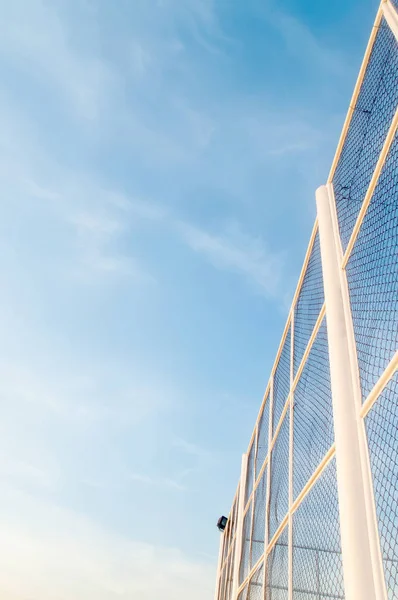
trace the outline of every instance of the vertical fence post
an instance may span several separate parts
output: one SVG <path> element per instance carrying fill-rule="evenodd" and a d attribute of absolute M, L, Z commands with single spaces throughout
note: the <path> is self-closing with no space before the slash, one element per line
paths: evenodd
<path fill-rule="evenodd" d="M 215 589 L 214 600 L 219 600 L 219 594 L 221 579 L 221 572 L 223 553 L 225 540 L 223 534 L 221 534 L 220 537 L 219 552 L 217 568 L 216 583 Z"/>
<path fill-rule="evenodd" d="M 233 577 L 232 600 L 236 600 L 239 586 L 239 569 L 241 560 L 243 543 L 243 536 L 242 538 L 243 529 L 245 502 L 247 472 L 248 460 L 248 455 L 244 454 L 242 457 L 240 482 L 239 495 L 237 525 L 235 548 L 235 560 L 233 573 Z"/>
<path fill-rule="evenodd" d="M 253 481 L 252 488 L 252 514 L 250 528 L 250 541 L 249 564 L 249 572 L 252 566 L 252 552 L 253 546 L 252 541 L 253 537 L 255 514 L 254 515 L 255 503 L 255 486 L 257 474 L 256 471 L 256 464 L 258 441 L 258 423 L 256 423 L 255 429 L 255 433 L 252 444 L 250 448 L 250 453 L 252 452 L 254 447 L 252 474 Z"/>
<path fill-rule="evenodd" d="M 263 597 L 266 598 L 266 588 L 268 584 L 268 577 L 267 573 L 268 567 L 268 557 L 267 550 L 269 542 L 269 508 L 270 498 L 271 476 L 271 450 L 270 450 L 272 438 L 273 408 L 274 377 L 271 375 L 270 383 L 269 398 L 268 397 L 269 407 L 268 438 L 268 445 L 267 452 L 268 456 L 267 469 L 267 483 L 266 487 L 265 510 L 264 546 L 264 557 L 263 588 Z"/>
<path fill-rule="evenodd" d="M 336 452 L 337 481 L 340 517 L 340 522 L 343 568 L 346 600 L 377 600 L 372 567 L 372 563 L 361 460 L 360 444 L 358 432 L 358 418 L 355 401 L 350 362 L 350 358 L 340 275 L 340 271 L 327 186 L 322 186 L 316 191 L 316 196 L 325 297 L 327 323 Z"/>
<path fill-rule="evenodd" d="M 362 398 L 358 360 L 354 328 L 353 324 L 347 275 L 345 268 L 339 269 L 345 315 L 347 336 L 351 365 L 354 398 L 358 415 L 358 430 L 364 488 L 365 505 L 367 513 L 369 537 L 372 561 L 372 568 L 377 600 L 387 600 L 387 591 L 385 583 L 383 562 L 380 544 L 376 508 L 374 496 L 369 452 L 364 420 L 359 416 L 362 405 Z M 343 250 L 341 242 L 333 185 L 328 183 L 328 195 L 338 259 L 343 266 Z"/>
<path fill-rule="evenodd" d="M 292 515 L 293 493 L 293 473 L 294 463 L 293 459 L 294 443 L 294 394 L 293 390 L 294 372 L 294 332 L 295 310 L 295 305 L 293 305 L 291 312 L 291 339 L 290 368 L 290 394 L 289 417 L 289 508 L 288 531 L 288 600 L 293 600 L 293 520 Z"/>

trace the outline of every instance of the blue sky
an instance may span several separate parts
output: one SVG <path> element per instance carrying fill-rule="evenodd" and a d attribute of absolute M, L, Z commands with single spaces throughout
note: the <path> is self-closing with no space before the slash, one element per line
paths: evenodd
<path fill-rule="evenodd" d="M 116 598 L 198 600 L 212 597 L 219 537 L 215 524 L 218 515 L 228 512 L 238 479 L 241 453 L 245 450 L 271 368 L 315 216 L 314 191 L 326 178 L 377 7 L 373 0 L 337 0 L 328 3 L 305 0 L 16 0 L 1 3 L 0 44 L 0 185 L 2 205 L 0 228 L 0 354 L 0 530 L 0 593 L 5 600 L 112 600 Z"/>

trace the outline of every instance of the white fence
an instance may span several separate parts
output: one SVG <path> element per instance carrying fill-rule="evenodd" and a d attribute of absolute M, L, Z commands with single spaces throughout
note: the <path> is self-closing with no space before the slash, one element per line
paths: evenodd
<path fill-rule="evenodd" d="M 289 315 L 247 453 L 243 455 L 241 477 L 221 543 L 215 600 L 319 600 L 324 599 L 371 600 L 398 600 L 398 202 L 398 0 L 386 1 L 380 5 L 327 184 L 316 191 L 317 217 Z"/>

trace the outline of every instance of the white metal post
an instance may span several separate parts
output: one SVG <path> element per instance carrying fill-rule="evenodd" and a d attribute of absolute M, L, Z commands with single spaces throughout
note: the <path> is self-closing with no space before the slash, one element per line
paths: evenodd
<path fill-rule="evenodd" d="M 294 440 L 294 394 L 293 390 L 294 376 L 294 339 L 295 305 L 293 305 L 291 312 L 291 342 L 290 365 L 290 395 L 289 418 L 289 509 L 288 532 L 288 600 L 293 600 L 293 521 L 292 516 L 293 494 L 293 470 L 294 466 L 293 462 Z"/>
<path fill-rule="evenodd" d="M 394 6 L 390 0 L 383 0 L 381 5 L 383 13 L 383 15 L 397 40 L 398 38 L 398 15 L 396 10 Z"/>
<path fill-rule="evenodd" d="M 224 537 L 223 533 L 220 537 L 219 552 L 217 569 L 216 582 L 214 600 L 219 600 L 220 579 L 222 562 L 225 539 L 224 541 Z"/>
<path fill-rule="evenodd" d="M 351 308 L 347 275 L 344 268 L 339 269 L 345 318 L 353 388 L 353 398 L 357 412 L 358 432 L 364 488 L 364 494 L 368 523 L 368 531 L 372 562 L 372 570 L 375 584 L 376 596 L 379 600 L 387 600 L 387 592 L 385 582 L 376 511 L 368 446 L 364 420 L 361 418 L 362 398 L 356 343 Z M 339 229 L 333 184 L 329 183 L 327 187 L 328 196 L 336 247 L 337 257 L 338 262 L 342 267 L 344 258 Z"/>
<path fill-rule="evenodd" d="M 239 586 L 239 570 L 242 553 L 242 537 L 244 517 L 243 519 L 244 511 L 247 473 L 248 459 L 248 454 L 244 454 L 242 457 L 240 482 L 237 524 L 235 548 L 235 559 L 233 575 L 232 600 L 236 600 Z"/>
<path fill-rule="evenodd" d="M 271 450 L 270 450 L 272 438 L 273 408 L 273 402 L 274 380 L 273 375 L 271 375 L 270 384 L 269 397 L 268 401 L 269 405 L 268 440 L 268 448 L 267 453 L 268 457 L 267 466 L 267 482 L 265 504 L 265 520 L 264 539 L 263 584 L 263 598 L 266 598 L 267 574 L 267 551 L 269 540 L 269 508 L 270 496 L 271 474 Z"/>
<path fill-rule="evenodd" d="M 343 566 L 346 600 L 377 600 L 373 575 L 371 554 L 361 461 L 360 443 L 358 432 L 358 416 L 355 403 L 350 362 L 350 358 L 338 258 L 327 186 L 322 186 L 316 191 L 316 196 L 325 297 L 327 323 L 335 438 L 337 477 Z"/>
<path fill-rule="evenodd" d="M 254 448 L 254 455 L 252 470 L 252 477 L 253 481 L 252 488 L 252 512 L 250 528 L 250 541 L 249 564 L 249 572 L 252 565 L 252 542 L 254 526 L 254 521 L 255 513 L 254 515 L 255 505 L 255 487 L 257 474 L 256 473 L 256 465 L 258 442 L 258 423 L 256 423 L 254 436 L 252 444 L 250 448 L 250 454 Z"/>

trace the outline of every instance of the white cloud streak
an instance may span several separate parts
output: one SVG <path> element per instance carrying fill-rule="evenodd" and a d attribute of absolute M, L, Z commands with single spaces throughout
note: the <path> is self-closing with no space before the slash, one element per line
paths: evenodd
<path fill-rule="evenodd" d="M 86 600 L 91 597 L 100 600 L 115 600 L 137 598 L 141 600 L 152 600 L 161 596 L 166 600 L 202 600 L 212 593 L 214 578 L 214 569 L 199 561 L 189 560 L 176 549 L 145 544 L 123 537 L 101 527 L 80 515 L 50 503 L 38 501 L 11 488 L 2 488 L 0 503 L 1 512 L 0 525 L 2 532 L 0 543 L 0 595 L 5 600 L 29 600 L 33 598 L 44 600 L 71 600 Z"/>
<path fill-rule="evenodd" d="M 267 15 L 267 19 L 274 28 L 279 32 L 285 43 L 286 50 L 293 56 L 295 60 L 309 65 L 313 68 L 317 68 L 326 75 L 345 75 L 347 72 L 347 63 L 338 49 L 329 47 L 319 40 L 305 23 L 298 18 L 287 12 L 279 11 L 272 11 Z"/>
<path fill-rule="evenodd" d="M 151 486 L 162 488 L 168 488 L 175 489 L 179 491 L 184 491 L 186 488 L 181 482 L 175 479 L 166 477 L 157 477 L 144 474 L 136 473 L 129 473 L 127 478 L 132 481 Z"/>
<path fill-rule="evenodd" d="M 2 16 L 0 31 L 0 52 L 3 56 L 12 57 L 15 68 L 39 81 L 43 81 L 58 91 L 64 100 L 67 108 L 72 106 L 79 116 L 89 120 L 97 119 L 102 109 L 107 106 L 109 92 L 114 87 L 114 74 L 106 67 L 105 63 L 92 56 L 85 55 L 72 48 L 69 33 L 53 4 L 38 0 L 28 1 L 16 0 L 11 3 L 1 2 Z"/>
<path fill-rule="evenodd" d="M 209 452 L 205 449 L 201 447 L 194 443 L 185 440 L 181 438 L 177 437 L 172 441 L 172 445 L 176 448 L 182 451 L 187 454 L 200 458 L 205 458 L 209 457 Z"/>
<path fill-rule="evenodd" d="M 228 227 L 222 234 L 214 234 L 186 223 L 178 222 L 177 227 L 183 239 L 192 250 L 207 259 L 215 268 L 236 273 L 244 277 L 248 283 L 268 297 L 273 297 L 278 293 L 283 263 L 282 257 L 267 250 L 263 242 L 260 238 L 251 237 L 245 233 L 236 225 Z"/>

